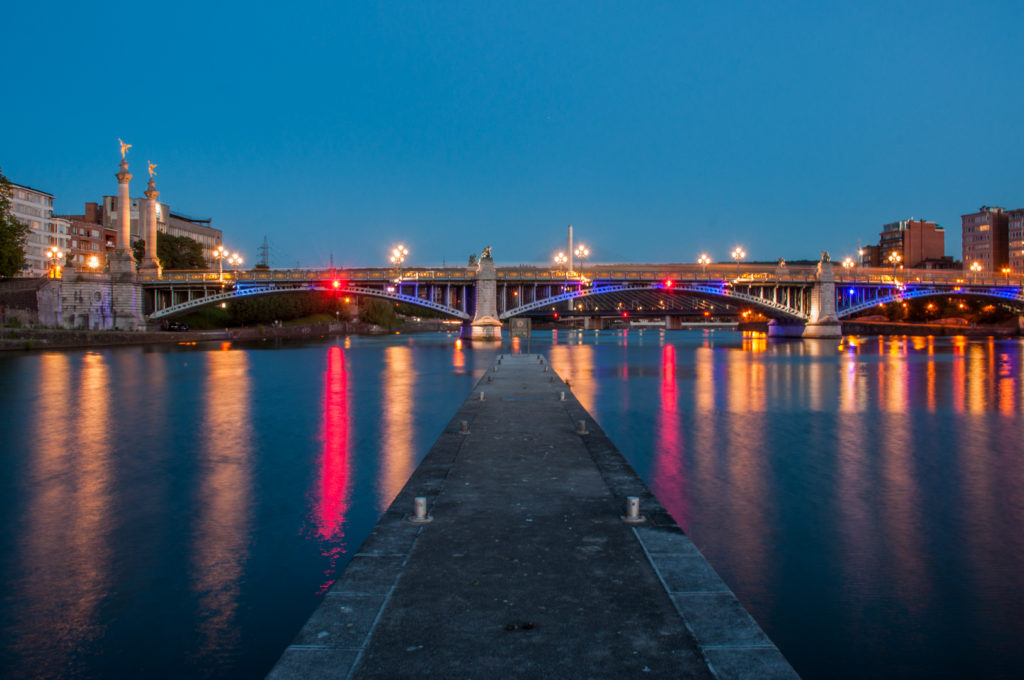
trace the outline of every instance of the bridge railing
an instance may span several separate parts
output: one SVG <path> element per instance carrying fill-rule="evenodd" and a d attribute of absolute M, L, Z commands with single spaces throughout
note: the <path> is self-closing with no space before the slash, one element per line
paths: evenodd
<path fill-rule="evenodd" d="M 718 280 L 744 284 L 814 282 L 817 277 L 816 267 L 801 266 L 735 265 L 713 265 L 672 264 L 668 265 L 597 265 L 585 267 L 582 276 L 587 280 L 620 281 L 655 281 L 669 279 L 680 281 L 699 281 Z M 237 281 L 259 282 L 324 281 L 332 279 L 387 282 L 396 279 L 399 272 L 392 268 L 299 268 L 295 269 L 255 269 L 241 270 L 225 269 L 222 274 L 217 269 L 195 270 L 166 270 L 159 278 L 153 272 L 139 271 L 138 280 L 145 283 L 160 284 L 206 284 L 233 283 Z M 977 286 L 1024 286 L 1024 275 L 956 270 L 940 270 L 873 268 L 857 267 L 845 269 L 838 265 L 833 268 L 836 282 L 883 285 L 902 284 L 929 284 Z M 547 268 L 518 266 L 497 268 L 496 277 L 499 282 L 567 282 L 579 285 L 580 273 Z M 403 283 L 426 282 L 469 282 L 475 280 L 475 270 L 464 267 L 402 268 L 401 277 Z"/>
<path fill-rule="evenodd" d="M 385 268 L 335 269 L 270 269 L 224 270 L 222 274 L 217 270 L 165 270 L 159 278 L 152 272 L 139 271 L 138 280 L 143 282 L 160 283 L 210 283 L 219 284 L 221 281 L 231 283 L 238 281 L 255 282 L 328 281 L 333 279 L 367 281 L 392 281 L 398 277 L 397 270 Z M 464 268 L 452 269 L 402 269 L 401 278 L 403 283 L 413 283 L 419 280 L 429 281 L 438 280 L 475 280 L 475 273 Z"/>

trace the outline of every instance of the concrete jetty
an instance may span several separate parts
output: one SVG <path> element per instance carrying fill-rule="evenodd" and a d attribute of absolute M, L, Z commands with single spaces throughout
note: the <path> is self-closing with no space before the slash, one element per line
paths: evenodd
<path fill-rule="evenodd" d="M 421 677 L 472 678 L 607 677 L 796 678 L 795 672 L 544 359 L 537 355 L 503 355 L 483 377 L 268 677 L 274 680 L 298 678 L 376 678 Z M 416 497 L 426 498 L 427 521 L 411 522 Z M 627 498 L 638 497 L 642 522 L 628 522 Z"/>

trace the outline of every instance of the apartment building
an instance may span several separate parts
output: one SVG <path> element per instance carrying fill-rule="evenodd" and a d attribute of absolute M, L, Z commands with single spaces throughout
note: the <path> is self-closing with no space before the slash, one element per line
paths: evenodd
<path fill-rule="evenodd" d="M 1003 207 L 982 206 L 977 213 L 962 215 L 962 259 L 964 269 L 968 269 L 976 262 L 980 264 L 983 271 L 999 271 L 1008 264 L 1008 215 Z"/>
<path fill-rule="evenodd" d="M 44 276 L 48 271 L 50 263 L 45 254 L 48 249 L 55 248 L 66 251 L 69 245 L 68 222 L 53 216 L 53 195 L 30 187 L 11 182 L 11 191 L 10 203 L 12 215 L 21 223 L 29 227 L 27 235 L 25 251 L 25 263 L 22 276 Z"/>

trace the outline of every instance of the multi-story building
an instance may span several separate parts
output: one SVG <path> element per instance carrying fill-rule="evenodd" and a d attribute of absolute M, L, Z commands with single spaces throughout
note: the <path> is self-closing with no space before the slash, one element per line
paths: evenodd
<path fill-rule="evenodd" d="M 878 267 L 882 265 L 882 256 L 880 247 L 875 245 L 865 245 L 860 250 L 860 266 L 865 267 Z"/>
<path fill-rule="evenodd" d="M 911 218 L 883 225 L 883 229 L 880 234 L 879 247 L 881 264 L 885 266 L 891 253 L 898 253 L 904 266 L 908 268 L 922 268 L 926 262 L 942 260 L 944 256 L 944 228 L 933 222 Z"/>
<path fill-rule="evenodd" d="M 26 242 L 23 276 L 41 276 L 47 274 L 50 264 L 45 254 L 48 249 L 55 248 L 66 251 L 69 245 L 68 221 L 53 217 L 53 195 L 45 192 L 11 182 L 10 204 L 12 215 L 20 222 L 29 227 Z"/>
<path fill-rule="evenodd" d="M 204 258 L 209 262 L 213 261 L 212 253 L 216 247 L 222 243 L 222 231 L 211 226 L 212 220 L 192 218 L 177 212 L 172 212 L 167 204 L 157 202 L 156 208 L 157 218 L 157 230 L 173 236 L 186 236 L 195 240 L 202 244 Z M 145 237 L 147 214 L 145 208 L 146 198 L 133 198 L 130 208 L 131 237 L 133 242 Z M 104 196 L 102 205 L 99 211 L 102 225 L 112 229 L 118 228 L 118 198 L 114 196 Z"/>
<path fill-rule="evenodd" d="M 1014 275 L 1024 273 L 1024 208 L 1010 211 L 1007 213 L 1008 235 L 1008 265 Z"/>
<path fill-rule="evenodd" d="M 1000 207 L 982 206 L 977 213 L 962 215 L 962 260 L 964 269 L 968 269 L 976 262 L 980 264 L 982 271 L 998 271 L 1008 265 L 1008 216 L 1005 210 Z"/>
<path fill-rule="evenodd" d="M 68 221 L 69 229 L 68 263 L 78 269 L 89 268 L 90 258 L 96 257 L 95 263 L 100 267 L 105 266 L 106 255 L 116 249 L 117 233 L 115 229 L 104 227 L 100 215 L 100 209 L 97 203 L 86 203 L 84 214 L 59 215 L 59 217 Z"/>

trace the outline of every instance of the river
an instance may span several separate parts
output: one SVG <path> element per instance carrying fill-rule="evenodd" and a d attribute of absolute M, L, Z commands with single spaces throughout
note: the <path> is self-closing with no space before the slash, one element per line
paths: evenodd
<path fill-rule="evenodd" d="M 526 350 L 518 340 L 499 348 L 464 345 L 449 335 L 333 339 L 305 344 L 229 343 L 0 355 L 0 510 L 1 676 L 10 678 L 187 677 L 260 677 L 267 672 L 498 351 Z M 850 338 L 840 341 L 774 341 L 727 331 L 647 331 L 535 333 L 528 350 L 544 353 L 778 646 L 804 677 L 1013 677 L 1024 661 L 1024 398 L 1021 341 L 950 338 Z"/>

